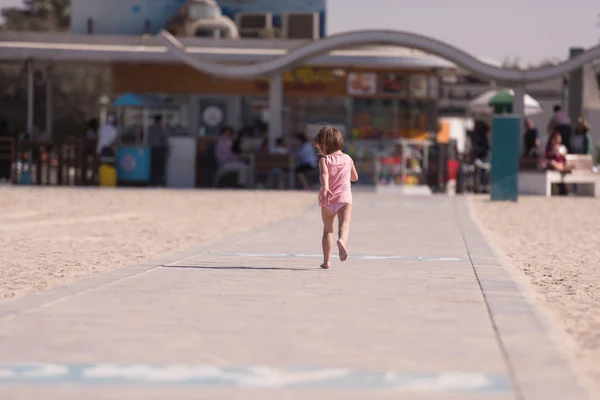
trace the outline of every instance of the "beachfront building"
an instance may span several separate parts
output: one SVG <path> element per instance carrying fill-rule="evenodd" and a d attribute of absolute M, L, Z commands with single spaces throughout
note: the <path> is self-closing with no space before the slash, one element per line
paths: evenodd
<path fill-rule="evenodd" d="M 169 170 L 182 172 L 180 159 L 191 160 L 185 170 L 197 169 L 186 185 L 205 185 L 198 168 L 220 127 L 228 124 L 235 129 L 250 128 L 255 135 L 268 134 L 270 149 L 278 136 L 289 139 L 294 132 L 314 133 L 319 123 L 328 123 L 339 127 L 349 141 L 349 150 L 363 167 L 372 166 L 376 157 L 387 171 L 385 178 L 370 171 L 361 175 L 370 183 L 405 184 L 427 181 L 428 139 L 435 139 L 438 132 L 440 77 L 457 69 L 448 59 L 477 74 L 513 85 L 515 89 L 515 113 L 522 116 L 524 84 L 563 74 L 584 62 L 547 71 L 524 71 L 504 70 L 485 63 L 439 41 L 405 32 L 364 31 L 324 38 L 325 2 L 321 0 L 276 1 L 264 0 L 243 1 L 223 0 L 218 4 L 213 0 L 123 0 L 99 3 L 91 0 L 72 0 L 72 32 L 64 34 L 0 33 L 0 59 L 28 62 L 28 89 L 33 94 L 33 66 L 55 62 L 103 63 L 111 68 L 112 83 L 103 97 L 114 99 L 123 94 L 129 99 L 147 98 L 151 93 L 153 105 L 160 104 L 157 110 L 124 110 L 121 120 L 130 125 L 147 125 L 150 111 L 164 113 L 172 133 L 172 157 L 178 164 Z M 27 127 L 32 132 L 35 111 L 30 100 Z M 130 167 L 141 164 L 131 161 L 134 151 L 124 163 Z M 415 176 L 406 175 L 408 157 Z M 581 60 L 594 58 L 596 49 L 582 56 Z M 422 49 L 439 57 L 412 48 Z M 397 146 L 399 139 L 406 141 Z"/>
<path fill-rule="evenodd" d="M 151 94 L 169 105 L 145 114 L 141 109 L 130 109 L 122 114 L 122 122 L 129 126 L 144 124 L 143 118 L 155 112 L 164 113 L 171 134 L 188 142 L 176 148 L 197 148 L 196 157 L 201 157 L 223 125 L 249 129 L 256 138 L 268 133 L 271 138 L 282 137 L 288 140 L 298 131 L 313 135 L 318 124 L 325 122 L 340 127 L 357 159 L 365 158 L 370 166 L 373 146 L 380 148 L 383 140 L 402 139 L 427 140 L 437 129 L 437 101 L 441 73 L 455 68 L 451 62 L 416 50 L 386 46 L 362 46 L 328 52 L 292 67 L 273 77 L 253 77 L 225 78 L 199 71 L 175 58 L 152 35 L 166 28 L 185 45 L 186 52 L 199 59 L 231 65 L 253 64 L 276 58 L 316 40 L 324 35 L 325 1 L 255 1 L 247 2 L 203 0 L 181 1 L 177 0 L 149 1 L 120 0 L 107 3 L 88 0 L 72 0 L 72 33 L 49 34 L 1 32 L 0 37 L 2 49 L 0 59 L 17 61 L 30 60 L 30 66 L 50 62 L 107 63 L 111 68 L 112 83 L 104 95 L 113 100 L 123 94 Z M 34 109 L 29 112 L 28 127 L 33 127 Z M 364 178 L 370 183 L 372 175 L 371 170 Z M 196 184 L 208 184 L 195 177 Z"/>

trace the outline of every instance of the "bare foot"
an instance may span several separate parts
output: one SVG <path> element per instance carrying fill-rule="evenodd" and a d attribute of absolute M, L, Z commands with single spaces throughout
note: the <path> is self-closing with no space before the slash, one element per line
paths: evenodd
<path fill-rule="evenodd" d="M 337 240 L 337 244 L 339 252 L 339 257 L 341 262 L 343 262 L 347 260 L 348 256 L 348 252 L 345 245 L 342 240 Z"/>
<path fill-rule="evenodd" d="M 329 269 L 330 267 L 330 262 L 328 261 L 326 262 L 324 262 L 319 266 L 323 269 Z"/>

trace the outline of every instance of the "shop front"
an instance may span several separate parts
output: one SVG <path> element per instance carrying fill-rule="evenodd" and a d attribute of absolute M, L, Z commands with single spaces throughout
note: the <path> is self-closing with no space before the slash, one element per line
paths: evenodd
<path fill-rule="evenodd" d="M 321 124 L 327 123 L 338 127 L 345 136 L 348 151 L 354 158 L 363 184 L 372 185 L 422 184 L 425 176 L 428 142 L 437 125 L 438 74 L 431 70 L 410 70 L 312 66 L 296 68 L 283 74 L 282 130 L 275 134 L 290 143 L 295 133 L 304 132 L 311 138 Z M 212 146 L 222 126 L 227 125 L 244 132 L 252 146 L 258 147 L 266 135 L 270 119 L 269 79 L 238 80 L 213 77 L 181 64 L 143 64 L 113 63 L 113 94 L 128 92 L 159 94 L 171 102 L 173 118 L 166 118 L 167 126 L 177 123 L 177 129 L 169 129 L 172 135 L 193 138 L 197 143 L 196 186 L 208 186 L 212 168 L 207 160 Z M 420 169 L 420 174 L 406 172 Z M 420 159 L 419 169 L 413 164 Z"/>

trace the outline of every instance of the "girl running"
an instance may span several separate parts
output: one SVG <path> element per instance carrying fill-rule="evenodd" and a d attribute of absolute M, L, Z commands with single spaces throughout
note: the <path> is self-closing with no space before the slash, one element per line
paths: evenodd
<path fill-rule="evenodd" d="M 342 136 L 338 130 L 330 126 L 320 128 L 312 143 L 322 157 L 319 161 L 321 188 L 319 192 L 319 202 L 324 226 L 322 240 L 324 261 L 320 267 L 326 269 L 330 268 L 330 261 L 333 244 L 334 224 L 336 215 L 338 218 L 338 237 L 337 243 L 340 261 L 344 262 L 348 257 L 347 244 L 351 219 L 352 203 L 351 182 L 358 181 L 358 175 L 352 158 L 343 152 L 344 144 Z"/>

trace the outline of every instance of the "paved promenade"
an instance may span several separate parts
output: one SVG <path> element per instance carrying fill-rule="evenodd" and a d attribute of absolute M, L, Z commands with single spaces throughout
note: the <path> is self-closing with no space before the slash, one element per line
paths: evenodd
<path fill-rule="evenodd" d="M 192 249 L 0 305 L 0 399 L 442 399 L 479 399 L 576 400 L 586 398 L 563 357 L 550 338 L 548 325 L 524 296 L 470 218 L 466 201 L 458 197 L 399 197 L 359 193 L 357 197 L 349 246 L 351 257 L 344 265 L 335 260 L 330 270 L 320 270 L 320 216 L 316 206 L 295 219 Z"/>

